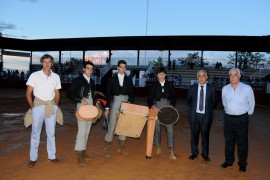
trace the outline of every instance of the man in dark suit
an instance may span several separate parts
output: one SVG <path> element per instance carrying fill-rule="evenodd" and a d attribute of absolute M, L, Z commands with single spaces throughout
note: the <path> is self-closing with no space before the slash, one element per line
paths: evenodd
<path fill-rule="evenodd" d="M 190 108 L 189 122 L 191 127 L 191 154 L 189 157 L 190 160 L 197 158 L 199 151 L 198 149 L 199 137 L 201 131 L 202 143 L 202 151 L 201 155 L 205 161 L 210 161 L 209 154 L 209 138 L 210 130 L 213 118 L 213 110 L 217 103 L 216 91 L 215 87 L 211 84 L 207 83 L 208 76 L 206 70 L 198 70 L 197 75 L 198 83 L 190 86 L 187 97 L 187 101 Z"/>

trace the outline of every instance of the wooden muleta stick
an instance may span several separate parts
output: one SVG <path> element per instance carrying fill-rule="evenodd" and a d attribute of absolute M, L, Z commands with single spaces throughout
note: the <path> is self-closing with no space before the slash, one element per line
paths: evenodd
<path fill-rule="evenodd" d="M 156 120 L 157 114 L 153 109 L 149 109 L 149 115 L 147 123 L 147 132 L 146 149 L 146 159 L 151 159 L 153 144 L 154 133 Z"/>

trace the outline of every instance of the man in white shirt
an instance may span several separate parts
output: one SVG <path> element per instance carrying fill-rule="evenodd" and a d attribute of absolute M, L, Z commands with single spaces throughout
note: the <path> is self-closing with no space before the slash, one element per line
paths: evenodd
<path fill-rule="evenodd" d="M 57 164 L 61 162 L 56 158 L 55 132 L 56 120 L 56 115 L 60 98 L 60 94 L 59 89 L 61 89 L 61 85 L 60 78 L 58 75 L 51 71 L 51 68 L 54 60 L 52 56 L 48 54 L 46 54 L 41 57 L 40 61 L 42 65 L 42 70 L 32 73 L 29 78 L 26 84 L 27 85 L 26 96 L 27 102 L 32 110 L 32 130 L 31 135 L 30 156 L 30 160 L 27 166 L 31 168 L 35 166 L 38 156 L 38 150 L 40 142 L 40 136 L 42 129 L 43 124 L 45 121 L 46 128 L 47 142 L 47 146 L 48 160 L 53 163 Z M 33 102 L 32 96 L 32 92 L 35 98 Z"/>
<path fill-rule="evenodd" d="M 222 168 L 226 168 L 233 165 L 235 159 L 234 156 L 235 145 L 237 142 L 237 148 L 239 171 L 242 172 L 246 172 L 247 161 L 248 153 L 248 133 L 249 115 L 253 115 L 255 105 L 255 101 L 254 94 L 252 88 L 248 85 L 244 84 L 240 82 L 240 71 L 238 68 L 234 68 L 229 71 L 230 82 L 231 83 L 223 87 L 222 92 L 222 101 L 224 108 L 225 113 L 224 118 L 224 126 L 225 148 L 225 162 L 221 166 Z"/>

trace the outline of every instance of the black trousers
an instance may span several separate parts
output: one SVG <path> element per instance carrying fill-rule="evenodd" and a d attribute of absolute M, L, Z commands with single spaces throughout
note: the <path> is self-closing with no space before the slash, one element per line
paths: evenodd
<path fill-rule="evenodd" d="M 200 133 L 201 133 L 202 145 L 202 151 L 201 155 L 204 157 L 209 155 L 209 137 L 211 124 L 207 123 L 205 114 L 201 114 L 197 113 L 195 115 L 194 122 L 191 123 L 191 152 L 192 154 L 197 156 L 199 152 L 198 147 Z"/>
<path fill-rule="evenodd" d="M 225 161 L 229 164 L 233 164 L 235 160 L 234 153 L 236 142 L 237 144 L 238 164 L 240 166 L 247 166 L 248 148 L 248 131 L 249 117 L 247 113 L 244 114 L 239 116 L 235 116 L 226 114 L 224 116 L 224 127 L 225 147 Z"/>

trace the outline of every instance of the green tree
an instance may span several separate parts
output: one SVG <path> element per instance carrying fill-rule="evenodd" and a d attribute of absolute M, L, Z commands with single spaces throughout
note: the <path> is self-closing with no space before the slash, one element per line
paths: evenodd
<path fill-rule="evenodd" d="M 70 58 L 70 62 L 72 62 L 74 64 L 82 64 L 83 60 L 84 59 L 73 57 Z"/>
<path fill-rule="evenodd" d="M 252 57 L 251 56 L 250 64 L 252 67 L 257 69 L 258 68 L 258 64 L 262 62 L 265 62 L 266 60 L 264 56 L 265 55 L 260 53 L 256 52 L 258 53 L 254 53 Z"/>
<path fill-rule="evenodd" d="M 248 64 L 247 64 L 249 68 L 253 68 L 257 69 L 258 68 L 258 64 L 261 62 L 267 61 L 266 60 L 264 56 L 265 55 L 257 52 L 256 53 L 248 52 L 237 52 L 237 56 L 238 62 L 241 58 L 243 60 L 247 60 Z M 228 64 L 235 64 L 236 56 L 236 52 L 232 54 L 229 54 L 228 56 L 228 60 L 229 58 Z"/>
<path fill-rule="evenodd" d="M 156 66 L 163 67 L 164 66 L 163 59 L 160 57 L 158 57 L 157 61 L 154 61 Z"/>
<path fill-rule="evenodd" d="M 183 66 L 187 66 L 187 65 L 189 61 L 193 61 L 196 67 L 197 66 L 201 66 L 201 57 L 199 56 L 199 52 L 194 52 L 196 53 L 188 53 L 186 57 L 184 57 L 178 58 L 178 62 Z M 203 62 L 203 66 L 207 66 L 209 63 L 210 62 L 204 61 Z"/>

